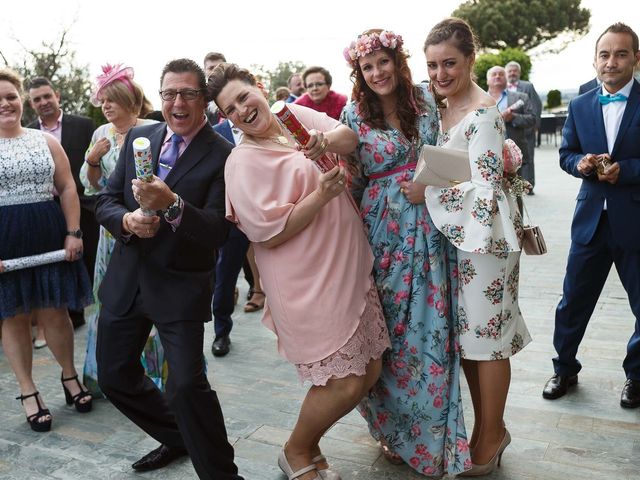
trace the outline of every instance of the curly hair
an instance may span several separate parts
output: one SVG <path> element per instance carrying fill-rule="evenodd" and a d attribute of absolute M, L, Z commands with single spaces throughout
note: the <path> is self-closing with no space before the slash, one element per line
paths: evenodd
<path fill-rule="evenodd" d="M 382 47 L 380 50 L 388 54 L 391 58 L 395 66 L 395 73 L 398 85 L 396 89 L 396 113 L 400 122 L 400 129 L 407 139 L 412 140 L 419 135 L 417 124 L 418 117 L 425 107 L 425 100 L 420 89 L 413 84 L 411 72 L 407 60 L 409 56 L 403 49 L 393 49 Z M 353 83 L 352 96 L 358 107 L 359 113 L 365 124 L 376 129 L 385 130 L 389 128 L 386 121 L 380 97 L 367 85 L 358 60 L 353 65 L 350 76 Z M 373 29 L 363 32 L 363 34 L 380 33 L 383 29 Z"/>

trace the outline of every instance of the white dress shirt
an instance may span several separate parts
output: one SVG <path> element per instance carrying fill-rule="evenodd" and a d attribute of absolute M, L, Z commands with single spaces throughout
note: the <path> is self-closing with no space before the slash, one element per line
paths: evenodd
<path fill-rule="evenodd" d="M 602 110 L 607 141 L 608 153 L 611 154 L 617 137 L 621 122 L 627 103 L 627 101 L 615 101 L 602 106 Z M 623 88 L 616 92 L 628 98 L 630 94 L 634 81 L 633 77 Z M 609 95 L 611 92 L 608 92 L 603 84 L 601 88 L 602 92 L 602 95 Z"/>

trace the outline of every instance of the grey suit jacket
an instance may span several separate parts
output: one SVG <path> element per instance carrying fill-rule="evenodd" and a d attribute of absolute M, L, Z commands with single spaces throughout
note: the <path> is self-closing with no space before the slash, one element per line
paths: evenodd
<path fill-rule="evenodd" d="M 542 103 L 540 98 L 531 82 L 523 80 L 518 80 L 517 91 L 527 94 L 531 103 L 531 105 L 535 115 L 535 125 L 532 125 L 529 129 L 531 130 L 535 127 L 535 128 L 539 128 L 540 124 L 542 108 Z"/>
<path fill-rule="evenodd" d="M 519 100 L 523 101 L 524 105 L 513 111 L 514 117 L 511 122 L 506 122 L 507 136 L 515 142 L 521 150 L 523 155 L 523 160 L 526 164 L 529 156 L 529 143 L 528 132 L 535 126 L 536 118 L 532 103 L 526 94 L 518 92 L 507 91 L 507 105 L 510 106 L 514 104 Z"/>

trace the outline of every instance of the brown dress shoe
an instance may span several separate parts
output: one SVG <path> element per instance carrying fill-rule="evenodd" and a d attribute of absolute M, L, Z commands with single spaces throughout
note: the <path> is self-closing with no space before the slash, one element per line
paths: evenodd
<path fill-rule="evenodd" d="M 620 403 L 622 407 L 627 408 L 636 408 L 640 406 L 640 381 L 633 380 L 631 379 L 627 379 L 624 385 L 622 390 Z"/>
<path fill-rule="evenodd" d="M 546 383 L 542 395 L 544 399 L 556 399 L 564 396 L 567 392 L 569 387 L 578 384 L 578 375 L 564 376 L 555 373 Z"/>

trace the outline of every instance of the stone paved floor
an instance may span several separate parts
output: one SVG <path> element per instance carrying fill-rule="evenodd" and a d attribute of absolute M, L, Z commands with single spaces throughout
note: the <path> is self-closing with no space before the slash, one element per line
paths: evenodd
<path fill-rule="evenodd" d="M 611 274 L 579 352 L 584 367 L 578 388 L 570 395 L 554 402 L 541 399 L 541 389 L 551 372 L 553 313 L 559 297 L 569 242 L 569 226 L 579 182 L 565 174 L 557 165 L 557 149 L 544 144 L 536 156 L 538 183 L 535 196 L 526 198 L 530 215 L 542 226 L 550 253 L 541 257 L 523 257 L 521 273 L 521 305 L 534 341 L 513 360 L 513 376 L 505 421 L 514 438 L 497 473 L 484 478 L 518 480 L 638 479 L 640 467 L 640 410 L 623 410 L 618 403 L 624 376 L 621 364 L 634 321 L 623 290 L 615 272 Z M 30 431 L 17 401 L 13 400 L 17 393 L 14 377 L 0 348 L 0 479 L 108 479 L 161 478 L 174 480 L 196 478 L 191 464 L 184 459 L 158 472 L 134 474 L 129 464 L 157 445 L 123 417 L 107 401 L 97 401 L 93 413 L 81 416 L 65 406 L 57 366 L 47 348 L 34 353 L 34 378 L 54 415 L 54 430 L 43 435 Z M 275 463 L 277 452 L 293 426 L 305 389 L 299 386 L 293 368 L 277 356 L 273 335 L 260 324 L 260 313 L 243 314 L 238 307 L 231 354 L 222 359 L 214 359 L 209 352 L 209 341 L 204 350 L 209 361 L 209 378 L 221 399 L 229 433 L 235 446 L 239 468 L 247 480 L 284 480 Z M 381 457 L 360 416 L 352 413 L 339 422 L 323 440 L 323 449 L 344 479 L 401 480 L 419 478 L 409 468 L 391 466 Z M 76 335 L 76 356 L 78 368 L 82 365 L 85 331 L 81 328 Z M 463 387 L 468 425 L 472 422 L 467 386 Z M 212 337 L 212 324 L 207 325 L 208 338 Z"/>

